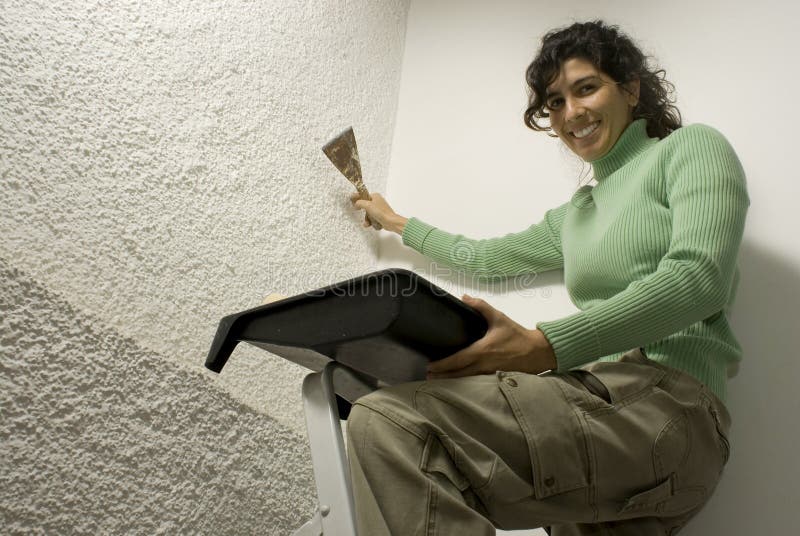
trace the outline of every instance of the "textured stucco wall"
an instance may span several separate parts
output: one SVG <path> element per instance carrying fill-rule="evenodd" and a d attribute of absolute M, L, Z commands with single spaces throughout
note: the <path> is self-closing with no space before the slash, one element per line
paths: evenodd
<path fill-rule="evenodd" d="M 303 371 L 259 350 L 239 348 L 220 377 L 203 371 L 202 363 L 220 316 L 256 305 L 269 291 L 292 295 L 375 268 L 377 244 L 348 206 L 349 186 L 319 151 L 322 144 L 349 124 L 356 130 L 367 185 L 380 192 L 385 189 L 409 0 L 370 2 L 366 0 L 142 2 L 132 0 L 43 2 L 8 0 L 0 10 L 0 263 L 0 524 L 13 532 L 172 533 L 176 532 L 285 534 L 309 513 L 314 500 L 298 392 Z"/>
<path fill-rule="evenodd" d="M 188 533 L 221 534 L 284 534 L 314 507 L 313 476 L 305 449 L 286 448 L 304 444 L 304 438 L 265 415 L 243 406 L 222 391 L 208 387 L 199 375 L 174 365 L 169 357 L 145 348 L 107 326 L 103 320 L 84 313 L 0 259 L 0 297 L 3 358 L 0 362 L 2 427 L 2 471 L 0 475 L 0 525 L 2 534 L 165 534 Z"/>

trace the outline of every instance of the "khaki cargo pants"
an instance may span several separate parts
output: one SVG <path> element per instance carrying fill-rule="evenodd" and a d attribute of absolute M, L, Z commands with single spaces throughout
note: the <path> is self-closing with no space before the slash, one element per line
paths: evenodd
<path fill-rule="evenodd" d="M 593 363 L 570 373 L 539 375 L 509 373 L 405 384 L 382 389 L 358 400 L 348 420 L 348 448 L 360 536 L 472 535 L 495 535 L 495 527 L 508 530 L 546 526 L 552 535 L 674 535 L 708 500 L 727 461 L 730 417 L 723 403 L 701 383 L 685 373 L 651 361 L 638 349 L 626 353 L 619 362 Z"/>

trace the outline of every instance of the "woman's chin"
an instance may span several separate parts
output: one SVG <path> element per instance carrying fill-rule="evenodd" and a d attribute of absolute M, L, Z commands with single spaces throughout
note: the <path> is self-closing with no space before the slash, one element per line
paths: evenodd
<path fill-rule="evenodd" d="M 597 142 L 579 149 L 580 152 L 576 151 L 576 152 L 585 162 L 591 162 L 601 158 L 609 151 L 602 142 L 602 140 L 598 140 Z"/>

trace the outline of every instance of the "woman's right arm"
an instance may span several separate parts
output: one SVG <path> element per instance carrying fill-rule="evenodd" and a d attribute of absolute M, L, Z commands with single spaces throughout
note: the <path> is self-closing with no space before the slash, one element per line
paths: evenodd
<path fill-rule="evenodd" d="M 354 200 L 356 208 L 364 208 L 371 219 L 380 223 L 387 230 L 396 232 L 402 236 L 403 243 L 442 265 L 490 278 L 502 278 L 563 268 L 563 256 L 561 248 L 561 228 L 569 202 L 546 212 L 543 220 L 521 232 L 508 234 L 502 237 L 478 240 L 445 232 L 415 218 L 407 219 L 395 213 L 380 194 L 372 194 L 372 201 Z"/>

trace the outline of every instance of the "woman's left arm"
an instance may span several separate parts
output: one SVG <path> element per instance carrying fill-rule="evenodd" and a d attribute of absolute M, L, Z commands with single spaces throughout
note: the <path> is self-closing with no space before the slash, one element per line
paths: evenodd
<path fill-rule="evenodd" d="M 737 255 L 742 238 L 746 215 L 750 202 L 743 169 L 732 147 L 718 131 L 705 125 L 694 125 L 682 128 L 671 135 L 669 151 L 665 165 L 667 199 L 673 220 L 669 249 L 654 272 L 629 284 L 626 289 L 593 307 L 558 320 L 538 322 L 536 327 L 544 333 L 555 351 L 559 370 L 566 370 L 608 355 L 666 337 L 721 310 L 728 300 L 736 268 Z"/>

